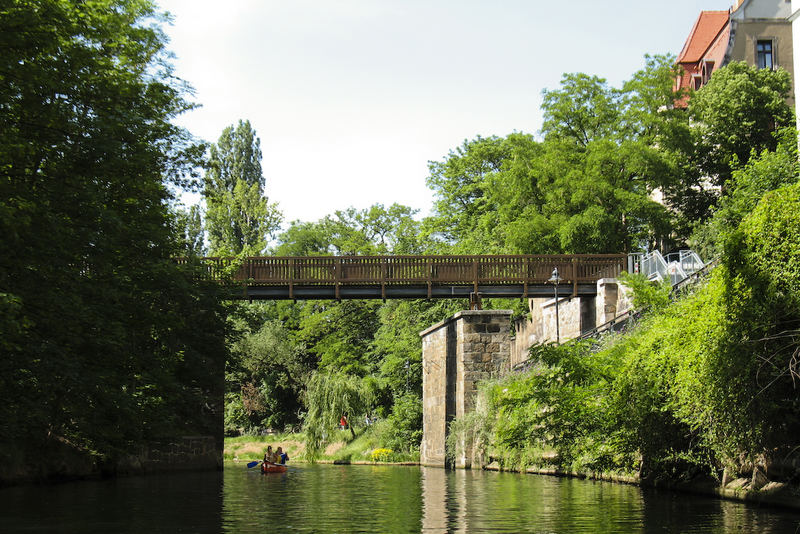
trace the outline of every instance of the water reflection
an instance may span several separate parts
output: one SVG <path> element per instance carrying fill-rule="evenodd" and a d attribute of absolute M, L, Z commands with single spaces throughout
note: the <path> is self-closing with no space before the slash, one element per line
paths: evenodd
<path fill-rule="evenodd" d="M 755 507 L 739 503 L 666 491 L 644 490 L 635 486 L 561 478 L 475 471 L 447 471 L 443 469 L 422 467 L 421 472 L 422 500 L 422 531 L 430 534 L 480 532 L 559 532 L 613 533 L 696 532 L 720 533 L 735 532 L 769 533 L 800 532 L 800 514 L 794 511 Z"/>
<path fill-rule="evenodd" d="M 0 489 L 0 533 L 30 532 L 87 533 L 145 533 L 149 534 L 178 532 L 215 533 L 221 532 L 222 492 L 222 473 L 187 473 L 73 482 L 46 486 L 33 485 Z"/>
<path fill-rule="evenodd" d="M 423 500 L 422 506 L 423 510 L 422 528 L 423 532 L 437 533 L 443 533 L 448 532 L 449 516 L 447 498 L 448 493 L 447 488 L 447 473 L 444 469 L 423 467 L 421 469 L 421 481 Z"/>
<path fill-rule="evenodd" d="M 770 534 L 799 531 L 800 513 L 663 491 L 642 490 L 638 487 L 580 480 L 504 473 L 393 466 L 299 465 L 284 474 L 262 475 L 241 465 L 228 465 L 223 473 L 192 473 L 0 489 L 0 532 L 129 533 L 189 532 L 196 533 L 331 532 L 490 533 L 563 533 L 746 532 Z"/>
<path fill-rule="evenodd" d="M 642 530 L 643 500 L 637 489 L 625 486 L 513 474 L 476 471 L 446 471 L 442 469 L 422 467 L 421 478 L 423 493 L 423 533 L 477 532 L 636 532 Z"/>

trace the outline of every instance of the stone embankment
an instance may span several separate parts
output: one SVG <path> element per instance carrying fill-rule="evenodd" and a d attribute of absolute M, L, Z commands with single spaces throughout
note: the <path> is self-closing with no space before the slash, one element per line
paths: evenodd
<path fill-rule="evenodd" d="M 590 471 L 586 472 L 544 467 L 528 468 L 523 470 L 503 469 L 497 462 L 482 467 L 486 470 L 497 471 L 507 471 L 532 474 L 603 481 L 651 487 L 711 496 L 733 501 L 759 503 L 765 505 L 800 509 L 800 486 L 785 482 L 771 481 L 767 478 L 764 469 L 755 468 L 752 477 L 729 479 L 725 474 L 721 483 L 714 480 L 704 480 L 681 482 L 661 480 L 643 481 L 640 477 L 615 473 L 594 472 Z"/>
<path fill-rule="evenodd" d="M 12 485 L 36 482 L 54 482 L 115 476 L 134 475 L 178 471 L 218 470 L 222 468 L 222 455 L 216 439 L 212 436 L 187 436 L 146 444 L 134 453 L 111 460 L 100 459 L 76 447 L 65 440 L 54 440 L 35 462 L 14 458 L 0 467 L 0 485 Z"/>

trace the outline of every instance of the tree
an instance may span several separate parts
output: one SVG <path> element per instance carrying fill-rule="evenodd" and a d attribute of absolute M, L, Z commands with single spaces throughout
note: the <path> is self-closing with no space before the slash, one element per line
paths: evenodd
<path fill-rule="evenodd" d="M 543 105 L 544 119 L 542 131 L 545 138 L 556 139 L 585 148 L 592 140 L 613 137 L 618 133 L 620 117 L 619 92 L 609 88 L 605 79 L 580 73 L 562 75 L 560 90 L 543 91 Z"/>
<path fill-rule="evenodd" d="M 224 361 L 224 323 L 214 294 L 196 286 L 171 258 L 179 253 L 169 209 L 170 191 L 165 182 L 185 186 L 198 152 L 188 133 L 173 124 L 174 117 L 193 106 L 184 99 L 186 86 L 172 75 L 159 24 L 164 20 L 148 0 L 99 0 L 95 2 L 31 2 L 6 1 L 0 9 L 0 200 L 0 305 L 0 337 L 4 350 L 0 365 L 0 452 L 6 460 L 15 459 L 21 471 L 52 456 L 42 451 L 68 447 L 90 458 L 112 460 L 143 441 L 180 432 L 213 432 L 213 417 L 203 419 L 201 405 L 218 384 L 212 371 Z"/>
<path fill-rule="evenodd" d="M 318 363 L 319 369 L 327 371 L 339 371 L 358 376 L 364 376 L 371 373 L 377 366 L 376 358 L 370 348 L 371 343 L 378 325 L 377 313 L 380 306 L 379 302 L 372 300 L 344 300 L 339 302 L 321 301 L 309 301 L 304 307 L 297 334 L 297 338 L 315 358 Z"/>
<path fill-rule="evenodd" d="M 176 229 L 180 237 L 180 246 L 188 256 L 204 256 L 206 252 L 204 241 L 204 234 L 201 216 L 201 208 L 197 205 L 191 205 L 188 210 L 180 208 L 176 209 L 174 214 Z"/>
<path fill-rule="evenodd" d="M 752 67 L 743 62 L 733 62 L 715 72 L 708 84 L 693 94 L 689 103 L 689 114 L 695 125 L 692 131 L 696 149 L 693 155 L 704 175 L 710 178 L 712 184 L 724 189 L 734 169 L 747 163 L 752 153 L 759 154 L 764 150 L 774 151 L 778 145 L 777 130 L 794 125 L 794 117 L 787 100 L 791 93 L 791 75 L 783 69 L 774 70 Z"/>
<path fill-rule="evenodd" d="M 264 195 L 265 179 L 262 175 L 260 141 L 249 122 L 240 120 L 236 127 L 230 126 L 224 129 L 216 145 L 212 145 L 206 173 L 204 194 L 207 206 L 207 227 L 213 255 L 234 255 L 238 254 L 259 255 L 266 249 L 269 238 L 279 226 L 281 217 L 276 204 L 270 204 Z"/>
<path fill-rule="evenodd" d="M 346 418 L 353 438 L 355 438 L 355 426 L 359 425 L 371 406 L 372 400 L 370 391 L 359 378 L 339 373 L 330 373 L 316 372 L 309 382 L 307 393 L 307 401 L 308 411 L 304 427 L 306 435 L 306 453 L 309 458 L 313 459 L 317 457 L 326 440 L 325 436 L 330 434 L 338 425 L 342 417 Z"/>
<path fill-rule="evenodd" d="M 281 256 L 303 256 L 326 255 L 331 254 L 331 236 L 330 219 L 325 218 L 317 222 L 311 222 L 293 221 L 286 230 L 277 236 L 278 245 L 275 249 L 275 254 Z"/>
<path fill-rule="evenodd" d="M 412 254 L 419 251 L 420 246 L 417 240 L 418 224 L 413 218 L 417 211 L 409 207 L 394 203 L 387 209 L 381 204 L 375 204 L 364 210 L 358 210 L 351 208 L 336 211 L 333 218 L 327 218 L 328 227 L 331 232 L 330 238 L 337 254 L 345 255 L 366 254 Z"/>
<path fill-rule="evenodd" d="M 726 245 L 732 244 L 737 245 L 738 236 L 736 232 L 739 224 L 755 207 L 764 194 L 787 184 L 794 183 L 800 171 L 797 152 L 795 128 L 788 128 L 775 152 L 765 150 L 756 157 L 752 157 L 745 165 L 734 170 L 728 183 L 726 194 L 721 197 L 711 217 L 703 224 L 698 226 L 692 236 L 691 247 L 705 258 L 719 257 Z"/>
<path fill-rule="evenodd" d="M 464 141 L 461 146 L 450 152 L 443 162 L 429 162 L 429 176 L 427 180 L 428 187 L 432 189 L 436 197 L 432 217 L 425 221 L 425 234 L 442 238 L 445 244 L 453 245 L 457 242 L 463 242 L 462 248 L 470 249 L 474 253 L 488 252 L 490 247 L 478 237 L 483 237 L 483 232 L 476 232 L 483 216 L 494 214 L 494 207 L 489 204 L 486 194 L 488 177 L 501 170 L 509 151 L 504 140 L 496 137 L 484 138 L 478 137 L 471 141 Z M 470 238 L 480 239 L 478 243 L 465 243 Z"/>
<path fill-rule="evenodd" d="M 288 424 L 297 424 L 297 414 L 301 407 L 301 392 L 311 372 L 310 363 L 302 346 L 296 345 L 287 329 L 278 320 L 270 319 L 253 331 L 247 326 L 242 327 L 248 332 L 233 344 L 233 354 L 226 377 L 230 397 L 229 401 L 241 406 L 243 414 L 232 420 L 226 420 L 226 432 L 232 433 L 242 426 L 248 429 L 269 427 L 282 429 Z"/>

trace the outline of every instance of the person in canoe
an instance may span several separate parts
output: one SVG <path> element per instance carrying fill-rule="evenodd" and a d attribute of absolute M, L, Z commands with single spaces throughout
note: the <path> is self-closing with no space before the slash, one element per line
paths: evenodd
<path fill-rule="evenodd" d="M 276 456 L 278 457 L 278 461 L 277 463 L 281 465 L 285 465 L 289 458 L 287 453 L 283 452 L 282 447 L 279 446 L 276 451 Z"/>
<path fill-rule="evenodd" d="M 268 447 L 263 460 L 261 464 L 261 469 L 263 473 L 272 465 L 276 464 L 276 455 L 273 451 L 271 445 Z"/>

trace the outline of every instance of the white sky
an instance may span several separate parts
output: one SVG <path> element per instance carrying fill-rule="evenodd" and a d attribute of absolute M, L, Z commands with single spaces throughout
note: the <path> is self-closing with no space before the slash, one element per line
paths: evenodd
<path fill-rule="evenodd" d="M 515 131 L 537 134 L 542 122 L 540 109 L 542 89 L 557 89 L 563 72 L 584 72 L 604 77 L 615 87 L 644 65 L 644 54 L 678 53 L 700 11 L 728 9 L 732 0 L 621 1 L 463 0 L 158 0 L 161 7 L 174 15 L 174 24 L 167 28 L 177 74 L 195 88 L 194 100 L 203 106 L 178 120 L 199 138 L 215 143 L 224 127 L 248 118 L 260 137 L 269 199 L 278 202 L 286 221 L 318 219 L 338 209 L 399 202 L 429 213 L 434 195 L 425 184 L 428 160 L 439 161 L 466 139 L 493 135 L 504 136 Z"/>

